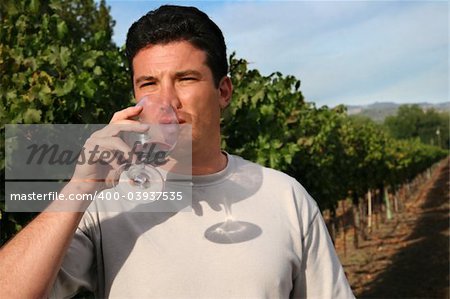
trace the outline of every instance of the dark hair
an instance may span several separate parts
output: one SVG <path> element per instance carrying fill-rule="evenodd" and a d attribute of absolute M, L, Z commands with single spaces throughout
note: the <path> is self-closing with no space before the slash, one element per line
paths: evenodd
<path fill-rule="evenodd" d="M 132 77 L 133 77 L 132 60 L 139 51 L 149 45 L 166 44 L 176 41 L 188 41 L 195 47 L 206 52 L 206 63 L 212 72 L 215 85 L 218 87 L 220 80 L 227 75 L 228 69 L 228 65 L 226 53 L 226 47 L 223 35 L 220 29 L 206 14 L 194 7 L 190 7 L 169 5 L 164 5 L 153 11 L 149 12 L 132 25 L 128 31 L 126 43 L 126 53 L 130 67 Z"/>

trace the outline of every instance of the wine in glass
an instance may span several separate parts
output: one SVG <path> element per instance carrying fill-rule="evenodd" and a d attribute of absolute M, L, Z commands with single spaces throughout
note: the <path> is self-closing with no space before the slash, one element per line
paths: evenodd
<path fill-rule="evenodd" d="M 174 148 L 177 142 L 179 130 L 179 123 L 175 112 L 172 106 L 166 103 L 156 96 L 145 96 L 138 101 L 137 106 L 144 107 L 138 117 L 138 122 L 149 125 L 149 130 L 143 133 L 131 132 L 122 132 L 121 136 L 124 141 L 132 150 L 132 154 L 136 155 L 135 163 L 127 163 L 120 168 L 117 173 L 114 188 L 120 192 L 131 192 L 136 191 L 159 192 L 164 189 L 164 180 L 162 174 L 157 168 L 167 162 L 170 153 Z"/>

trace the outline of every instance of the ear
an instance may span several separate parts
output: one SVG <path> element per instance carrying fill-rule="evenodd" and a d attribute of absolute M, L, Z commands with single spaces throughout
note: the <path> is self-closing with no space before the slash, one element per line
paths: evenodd
<path fill-rule="evenodd" d="M 219 92 L 219 101 L 220 107 L 221 109 L 225 109 L 229 104 L 231 100 L 232 95 L 233 87 L 231 80 L 228 76 L 224 76 L 220 81 L 218 90 Z"/>

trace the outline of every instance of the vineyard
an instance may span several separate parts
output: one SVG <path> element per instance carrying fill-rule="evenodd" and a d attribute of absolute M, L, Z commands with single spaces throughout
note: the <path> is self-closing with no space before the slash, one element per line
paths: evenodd
<path fill-rule="evenodd" d="M 234 53 L 229 57 L 230 73 L 234 86 L 234 93 L 231 105 L 222 114 L 223 149 L 252 161 L 286 172 L 302 183 L 318 203 L 327 221 L 330 233 L 340 246 L 345 256 L 347 250 L 360 248 L 381 225 L 395 219 L 397 214 L 403 211 L 410 197 L 418 193 L 434 172 L 439 162 L 448 155 L 448 138 L 441 147 L 423 143 L 419 138 L 395 139 L 386 127 L 369 120 L 347 116 L 345 107 L 316 107 L 314 103 L 305 100 L 301 91 L 301 82 L 297 78 L 279 73 L 264 76 L 257 70 L 249 69 L 249 63 Z M 0 112 L 2 141 L 4 140 L 4 124 L 13 123 L 107 123 L 113 112 L 131 105 L 130 84 L 123 50 L 111 42 L 113 21 L 103 0 L 98 4 L 88 0 L 56 1 L 2 1 L 0 8 Z M 1 212 L 1 244 L 6 241 L 35 215 L 19 213 L 5 213 L 2 201 Z M 4 146 L 2 142 L 0 159 L 1 179 L 4 180 Z"/>
<path fill-rule="evenodd" d="M 329 214 L 331 234 L 334 235 L 338 202 L 349 197 L 351 201 L 349 208 L 354 216 L 353 223 L 355 230 L 354 246 L 358 246 L 359 237 L 366 234 L 366 227 L 370 228 L 378 222 L 379 211 L 383 210 L 389 220 L 406 197 L 416 190 L 419 183 L 432 165 L 447 156 L 447 152 L 441 148 L 424 144 L 417 139 L 403 140 L 395 139 L 388 134 L 385 128 L 371 121 L 352 118 L 348 116 L 343 105 L 332 109 L 325 106 L 317 109 L 313 103 L 305 102 L 300 90 L 300 81 L 291 76 L 284 77 L 279 73 L 264 77 L 256 70 L 248 70 L 246 60 L 230 58 L 232 80 L 236 89 L 231 106 L 225 113 L 223 121 L 224 147 L 233 152 L 264 165 L 281 170 L 297 178 L 318 202 L 322 210 Z"/>
<path fill-rule="evenodd" d="M 380 211 L 379 219 L 365 238 L 361 240 L 359 248 L 355 248 L 351 245 L 353 240 L 352 226 L 349 218 L 341 217 L 342 228 L 337 234 L 335 245 L 353 290 L 357 298 L 449 298 L 448 275 L 448 257 L 450 253 L 448 243 L 449 204 L 450 200 L 449 160 L 445 159 L 419 176 L 415 182 L 415 186 L 405 187 L 400 204 L 390 220 L 384 217 L 384 211 Z"/>

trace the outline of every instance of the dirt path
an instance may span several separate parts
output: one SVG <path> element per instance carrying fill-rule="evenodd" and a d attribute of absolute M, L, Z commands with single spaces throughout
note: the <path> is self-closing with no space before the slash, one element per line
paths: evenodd
<path fill-rule="evenodd" d="M 449 293 L 449 199 L 449 162 L 447 159 L 434 173 L 430 181 L 424 185 L 417 199 L 408 203 L 404 212 L 395 214 L 395 219 L 381 225 L 378 230 L 372 232 L 369 240 L 363 242 L 358 250 L 353 249 L 351 243 L 347 241 L 347 255 L 343 256 L 342 247 L 338 239 L 336 243 L 337 250 L 355 294 L 359 298 L 436 298 L 449 299 Z"/>

